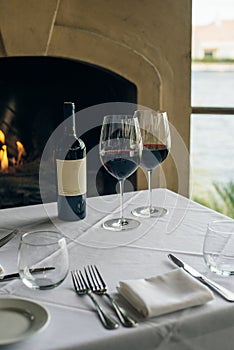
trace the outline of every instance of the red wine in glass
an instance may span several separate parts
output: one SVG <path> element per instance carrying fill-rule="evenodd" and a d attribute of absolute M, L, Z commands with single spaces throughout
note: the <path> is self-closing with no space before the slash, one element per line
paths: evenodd
<path fill-rule="evenodd" d="M 128 177 L 132 174 L 134 173 L 138 166 L 137 162 L 131 159 L 132 160 L 119 157 L 121 158 L 108 159 L 105 163 L 105 157 L 107 156 L 103 156 L 104 166 L 109 173 L 113 176 L 119 180 L 124 179 Z"/>
<path fill-rule="evenodd" d="M 103 223 L 103 227 L 108 230 L 118 231 L 136 228 L 140 224 L 137 220 L 130 218 L 124 218 L 123 213 L 123 188 L 125 179 L 132 174 L 137 168 L 139 166 L 142 148 L 142 142 L 138 119 L 128 115 L 110 115 L 104 117 L 101 133 L 99 147 L 99 152 L 102 163 L 107 171 L 118 180 L 120 187 L 120 217 L 115 219 L 108 220 Z"/>
<path fill-rule="evenodd" d="M 141 131 L 143 146 L 141 164 L 147 171 L 148 175 L 149 203 L 149 205 L 136 208 L 131 213 L 136 216 L 145 218 L 150 217 L 160 217 L 166 214 L 167 212 L 166 208 L 157 207 L 153 206 L 152 201 L 152 173 L 153 169 L 159 166 L 167 157 L 169 153 L 171 140 L 170 139 L 170 134 L 169 125 L 166 112 L 155 111 L 151 110 L 139 110 L 134 113 L 138 118 Z"/>
<path fill-rule="evenodd" d="M 169 151 L 166 145 L 162 144 L 144 144 L 142 154 L 141 165 L 147 169 L 147 170 L 151 170 L 155 168 L 161 164 L 166 158 L 169 152 Z"/>

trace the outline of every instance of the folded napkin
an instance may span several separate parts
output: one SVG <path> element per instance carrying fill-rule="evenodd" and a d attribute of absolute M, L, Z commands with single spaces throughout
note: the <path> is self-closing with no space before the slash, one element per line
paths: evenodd
<path fill-rule="evenodd" d="M 119 283 L 119 291 L 122 296 L 126 298 L 131 305 L 146 317 L 151 317 L 160 315 L 190 307 L 203 304 L 213 299 L 213 293 L 204 285 L 180 269 L 176 269 L 162 275 L 144 279 L 121 281 Z"/>

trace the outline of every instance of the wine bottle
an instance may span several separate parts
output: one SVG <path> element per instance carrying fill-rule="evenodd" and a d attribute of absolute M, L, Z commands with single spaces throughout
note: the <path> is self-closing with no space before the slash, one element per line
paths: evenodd
<path fill-rule="evenodd" d="M 87 190 L 86 179 L 86 148 L 84 142 L 76 136 L 75 113 L 75 104 L 71 102 L 64 102 L 64 111 L 65 125 L 62 137 L 59 143 L 60 145 L 59 149 L 56 155 L 57 177 L 57 187 L 58 195 L 57 199 L 58 217 L 63 220 L 68 221 L 74 221 L 83 219 L 86 215 L 86 194 Z"/>

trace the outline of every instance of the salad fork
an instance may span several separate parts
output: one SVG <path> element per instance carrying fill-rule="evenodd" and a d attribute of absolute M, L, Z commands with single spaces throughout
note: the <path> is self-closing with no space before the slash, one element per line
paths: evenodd
<path fill-rule="evenodd" d="M 111 296 L 107 291 L 107 287 L 96 265 L 92 265 L 87 267 L 87 269 L 84 269 L 89 286 L 92 292 L 96 293 L 97 294 L 106 296 L 108 298 L 112 305 L 122 325 L 126 327 L 135 327 L 138 323 L 128 315 L 127 315 L 126 311 L 119 306 L 115 299 L 111 297 Z"/>
<path fill-rule="evenodd" d="M 82 274 L 81 271 L 75 270 L 76 271 L 71 271 L 71 274 L 74 286 L 76 293 L 80 296 L 84 295 L 88 295 L 94 304 L 97 312 L 101 321 L 105 328 L 110 330 L 118 328 L 119 324 L 115 321 L 108 315 L 105 312 L 96 300 L 92 294 L 92 293 L 85 280 L 85 279 Z"/>

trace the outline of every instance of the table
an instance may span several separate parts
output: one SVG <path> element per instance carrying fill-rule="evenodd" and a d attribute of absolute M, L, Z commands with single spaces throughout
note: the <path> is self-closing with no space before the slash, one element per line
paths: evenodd
<path fill-rule="evenodd" d="M 97 264 L 106 280 L 109 289 L 139 322 L 138 327 L 129 329 L 121 326 L 117 330 L 111 331 L 104 329 L 99 320 L 88 297 L 79 297 L 74 293 L 70 274 L 58 288 L 45 291 L 30 290 L 19 280 L 0 282 L 0 296 L 15 296 L 34 300 L 47 308 L 51 317 L 50 322 L 46 328 L 23 342 L 2 347 L 3 349 L 42 350 L 78 349 L 91 350 L 115 349 L 128 350 L 132 348 L 144 350 L 159 349 L 173 350 L 208 349 L 233 349 L 234 333 L 234 303 L 229 303 L 216 294 L 214 300 L 204 305 L 145 320 L 141 317 L 117 294 L 116 287 L 119 280 L 147 277 L 167 272 L 175 268 L 166 256 L 170 252 L 174 253 L 196 269 L 228 288 L 234 291 L 234 279 L 216 276 L 207 270 L 202 255 L 202 247 L 207 224 L 211 220 L 222 218 L 221 214 L 211 210 L 166 189 L 155 189 L 153 193 L 153 205 L 162 205 L 168 209 L 168 215 L 158 219 L 140 219 L 141 225 L 135 230 L 123 232 L 113 232 L 104 230 L 101 226 L 103 220 L 117 212 L 119 208 L 119 199 L 117 195 L 89 198 L 87 202 L 87 218 L 79 222 L 65 222 L 58 220 L 56 212 L 56 203 L 0 210 L 0 218 L 2 226 L 19 227 L 22 233 L 31 230 L 49 228 L 53 225 L 65 234 L 68 246 L 70 261 L 70 269 L 80 268 L 88 264 Z M 21 234 L 0 249 L 0 260 L 7 274 L 17 270 L 17 249 Z M 147 202 L 147 191 L 125 193 L 125 216 L 129 216 L 133 208 Z M 101 298 L 103 304 L 108 309 L 108 304 Z"/>

